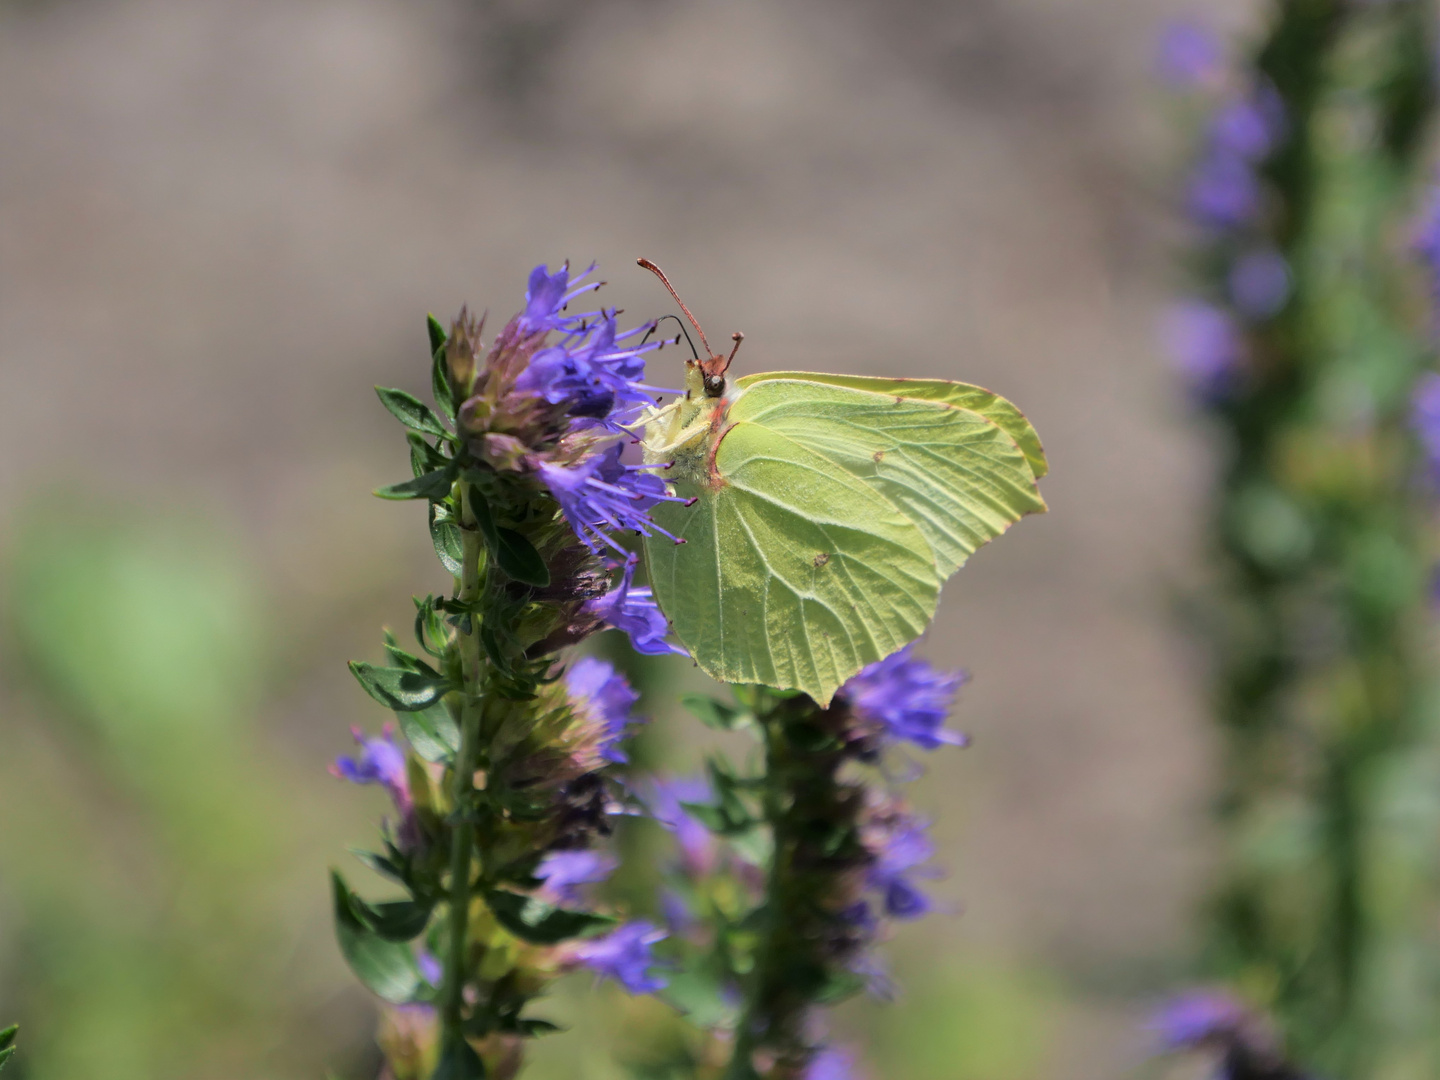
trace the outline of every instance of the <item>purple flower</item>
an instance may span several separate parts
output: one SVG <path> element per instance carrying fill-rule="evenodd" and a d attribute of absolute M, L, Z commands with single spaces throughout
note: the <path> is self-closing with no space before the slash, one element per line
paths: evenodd
<path fill-rule="evenodd" d="M 963 671 L 940 672 L 923 659 L 913 655 L 913 646 L 908 645 L 892 655 L 868 666 L 846 683 L 840 692 L 858 716 L 882 726 L 890 737 L 910 741 L 927 750 L 943 745 L 967 745 L 968 737 L 944 729 L 943 725 L 955 694 L 969 677 Z"/>
<path fill-rule="evenodd" d="M 1432 294 L 1440 300 L 1440 186 L 1431 191 L 1424 207 L 1415 225 L 1411 243 L 1414 250 L 1424 264 L 1431 278 Z"/>
<path fill-rule="evenodd" d="M 1230 1037 L 1249 1020 L 1249 1013 L 1238 1001 L 1226 994 L 1210 991 L 1197 991 L 1178 996 L 1167 1003 L 1152 1016 L 1146 1026 L 1157 1034 L 1164 1049 L 1168 1051 L 1196 1047 L 1208 1041 Z"/>
<path fill-rule="evenodd" d="M 561 342 L 537 352 L 515 383 L 518 391 L 537 395 L 552 403 L 569 402 L 571 415 L 605 421 L 619 403 L 633 406 L 654 403 L 654 396 L 644 382 L 644 353 L 655 346 L 623 347 L 617 342 L 648 330 L 648 325 L 618 336 L 614 311 L 607 311 L 569 326 L 568 334 Z"/>
<path fill-rule="evenodd" d="M 1217 153 L 1235 156 L 1249 162 L 1260 162 L 1274 150 L 1285 130 L 1284 108 L 1276 90 L 1264 84 L 1247 97 L 1230 103 L 1219 109 L 1212 118 L 1208 134 L 1211 147 Z"/>
<path fill-rule="evenodd" d="M 1216 228 L 1229 228 L 1247 223 L 1257 217 L 1260 207 L 1260 185 L 1250 162 L 1238 154 L 1213 149 L 1200 161 L 1191 177 L 1187 197 L 1189 212 L 1200 224 Z"/>
<path fill-rule="evenodd" d="M 545 882 L 542 892 L 544 899 L 559 905 L 579 905 L 582 901 L 579 886 L 605 881 L 619 864 L 613 856 L 604 853 L 586 850 L 550 852 L 541 862 L 533 875 Z"/>
<path fill-rule="evenodd" d="M 644 470 L 647 466 L 627 466 L 620 463 L 621 446 L 617 443 L 570 466 L 540 462 L 537 467 L 541 478 L 559 504 L 579 539 L 595 553 L 602 544 L 629 556 L 610 534 L 618 530 L 630 530 L 646 536 L 658 533 L 674 539 L 673 535 L 655 525 L 646 511 L 660 501 L 685 501 L 667 493 L 664 482 Z"/>
<path fill-rule="evenodd" d="M 1412 396 L 1411 425 L 1423 449 L 1432 477 L 1440 482 L 1440 374 L 1431 372 L 1423 375 L 1416 383 Z"/>
<path fill-rule="evenodd" d="M 1165 316 L 1161 328 L 1163 343 L 1175 367 L 1195 394 L 1203 401 L 1215 401 L 1224 397 L 1233 386 L 1243 357 L 1244 345 L 1239 328 L 1229 314 L 1214 305 L 1198 300 L 1186 300 L 1172 306 Z"/>
<path fill-rule="evenodd" d="M 393 725 L 386 724 L 380 736 L 368 739 L 358 727 L 352 728 L 352 734 L 361 751 L 357 758 L 339 757 L 330 768 L 331 774 L 360 785 L 378 783 L 385 787 L 398 809 L 403 813 L 408 813 L 412 805 L 408 782 L 405 751 L 395 742 Z"/>
<path fill-rule="evenodd" d="M 582 943 L 575 950 L 576 958 L 603 978 L 612 978 L 633 994 L 652 993 L 665 987 L 667 983 L 663 978 L 649 974 L 647 970 L 655 964 L 652 952 L 653 946 L 669 935 L 646 920 L 637 920 L 625 924 L 608 935 Z"/>
<path fill-rule="evenodd" d="M 933 845 L 926 834 L 924 822 L 908 814 L 897 814 L 884 828 L 868 838 L 874 860 L 868 871 L 868 885 L 883 897 L 885 913 L 893 918 L 906 919 L 918 918 L 932 909 L 928 897 L 910 880 L 909 873 L 930 859 L 934 852 Z"/>
<path fill-rule="evenodd" d="M 1284 257 L 1272 248 L 1260 248 L 1241 255 L 1234 263 L 1228 276 L 1228 285 L 1230 296 L 1237 309 L 1252 319 L 1265 319 L 1277 314 L 1284 306 L 1290 294 L 1291 282 L 1289 267 Z"/>
<path fill-rule="evenodd" d="M 645 655 L 661 655 L 669 653 L 688 655 L 681 646 L 667 642 L 668 623 L 656 604 L 651 588 L 631 585 L 639 558 L 632 553 L 625 561 L 620 581 L 605 594 L 586 602 L 585 610 L 610 626 L 626 632 L 635 651 Z"/>
<path fill-rule="evenodd" d="M 443 966 L 433 954 L 422 948 L 418 950 L 415 957 L 418 970 L 427 983 L 436 987 L 440 986 L 443 979 Z"/>
<path fill-rule="evenodd" d="M 801 1080 L 855 1080 L 854 1055 L 844 1048 L 833 1046 L 826 1046 L 817 1051 L 810 1059 L 801 1075 Z"/>
<path fill-rule="evenodd" d="M 682 863 L 687 873 L 696 877 L 704 876 L 714 870 L 718 853 L 715 839 L 707 828 L 697 819 L 685 811 L 683 803 L 701 804 L 708 803 L 711 798 L 710 786 L 703 779 L 691 777 L 666 780 L 655 780 L 650 791 L 650 806 L 654 819 L 674 835 L 680 850 Z"/>
<path fill-rule="evenodd" d="M 606 761 L 621 763 L 629 760 L 617 745 L 634 719 L 629 712 L 640 697 L 609 662 L 592 657 L 584 657 L 574 663 L 567 672 L 565 678 L 574 711 L 584 724 L 596 733 L 600 756 Z"/>
<path fill-rule="evenodd" d="M 1159 40 L 1156 59 L 1158 74 L 1165 83 L 1178 89 L 1188 89 L 1215 84 L 1223 74 L 1224 53 L 1221 43 L 1213 32 L 1193 22 L 1177 21 L 1169 24 L 1163 29 Z"/>
<path fill-rule="evenodd" d="M 526 309 L 519 317 L 520 324 L 528 332 L 565 329 L 570 320 L 562 314 L 567 304 L 578 295 L 598 289 L 601 283 L 594 282 L 572 288 L 595 270 L 595 263 L 572 281 L 569 275 L 568 262 L 552 275 L 544 263 L 531 271 L 526 294 Z"/>

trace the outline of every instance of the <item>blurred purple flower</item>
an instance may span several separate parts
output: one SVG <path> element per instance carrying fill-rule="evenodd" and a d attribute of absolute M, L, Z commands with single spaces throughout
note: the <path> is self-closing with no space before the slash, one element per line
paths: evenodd
<path fill-rule="evenodd" d="M 443 979 L 443 966 L 433 954 L 422 948 L 418 950 L 415 957 L 417 967 L 422 977 L 432 986 L 439 987 Z"/>
<path fill-rule="evenodd" d="M 650 587 L 633 587 L 632 583 L 639 557 L 632 553 L 625 561 L 621 578 L 608 592 L 585 603 L 584 610 L 610 626 L 626 632 L 635 651 L 645 655 L 661 655 L 670 653 L 688 655 L 681 646 L 667 642 L 668 624 L 655 602 Z"/>
<path fill-rule="evenodd" d="M 1277 146 L 1285 131 L 1285 116 L 1283 103 L 1274 88 L 1266 84 L 1258 87 L 1248 96 L 1225 105 L 1212 116 L 1208 132 L 1209 145 L 1213 152 L 1234 156 L 1249 162 L 1259 162 L 1269 155 Z"/>
<path fill-rule="evenodd" d="M 1211 31 L 1194 22 L 1176 21 L 1166 25 L 1161 32 L 1158 44 L 1156 60 L 1157 72 L 1162 81 L 1176 89 L 1190 89 L 1216 84 L 1223 75 L 1224 51 L 1219 38 Z"/>
<path fill-rule="evenodd" d="M 711 800 L 710 786 L 700 777 L 654 780 L 649 795 L 650 807 L 655 820 L 675 835 L 684 868 L 689 875 L 697 877 L 708 875 L 715 868 L 718 852 L 716 841 L 708 829 L 684 809 L 683 803 L 704 804 Z"/>
<path fill-rule="evenodd" d="M 942 727 L 957 691 L 969 678 L 964 671 L 940 672 L 925 660 L 913 655 L 913 645 L 908 645 L 892 655 L 869 665 L 845 684 L 839 691 L 857 715 L 882 726 L 891 738 L 910 741 L 927 750 L 943 745 L 965 746 L 969 740 L 964 735 L 946 730 Z"/>
<path fill-rule="evenodd" d="M 1412 247 L 1425 266 L 1430 278 L 1432 296 L 1440 302 L 1440 185 L 1432 189 L 1415 224 L 1411 242 Z"/>
<path fill-rule="evenodd" d="M 854 1055 L 846 1049 L 835 1046 L 824 1046 L 811 1057 L 802 1074 L 801 1080 L 852 1080 L 856 1077 Z"/>
<path fill-rule="evenodd" d="M 1162 343 L 1173 365 L 1195 395 L 1204 401 L 1218 401 L 1229 392 L 1237 378 L 1244 351 L 1244 343 L 1238 326 L 1228 313 L 1213 304 L 1194 299 L 1178 302 L 1165 314 L 1161 328 Z"/>
<path fill-rule="evenodd" d="M 1228 286 L 1231 299 L 1241 313 L 1253 319 L 1265 319 L 1277 314 L 1284 306 L 1290 294 L 1291 282 L 1289 267 L 1284 257 L 1272 248 L 1262 248 L 1247 252 L 1237 258 L 1228 275 Z"/>
<path fill-rule="evenodd" d="M 1231 1036 L 1247 1019 L 1250 1013 L 1237 1000 L 1226 994 L 1210 991 L 1196 991 L 1176 996 L 1154 1013 L 1145 1026 L 1155 1032 L 1164 1050 L 1169 1051 L 1196 1047 L 1206 1042 Z"/>
<path fill-rule="evenodd" d="M 1222 151 L 1210 151 L 1203 157 L 1191 176 L 1187 195 L 1188 211 L 1199 224 L 1215 228 L 1230 228 L 1247 223 L 1259 215 L 1261 189 L 1251 164 L 1238 154 Z"/>
<path fill-rule="evenodd" d="M 331 774 L 357 784 L 377 783 L 386 788 L 401 814 L 408 814 L 413 804 L 408 783 L 405 751 L 395 742 L 393 725 L 386 723 L 380 736 L 368 739 L 358 727 L 352 728 L 352 735 L 362 751 L 354 758 L 340 757 L 330 767 Z"/>
<path fill-rule="evenodd" d="M 1440 374 L 1429 372 L 1420 377 L 1413 390 L 1410 423 L 1422 447 L 1432 479 L 1440 483 Z"/>
<path fill-rule="evenodd" d="M 668 985 L 663 978 L 648 973 L 655 962 L 652 952 L 654 945 L 669 935 L 646 920 L 637 920 L 625 924 L 608 935 L 581 943 L 575 950 L 576 958 L 603 978 L 612 978 L 633 994 L 654 993 Z"/>
<path fill-rule="evenodd" d="M 548 901 L 560 905 L 579 905 L 582 901 L 580 886 L 605 881 L 618 866 L 618 860 L 609 854 L 587 850 L 567 850 L 547 853 L 533 875 L 545 882 L 540 894 Z"/>
<path fill-rule="evenodd" d="M 626 466 L 620 462 L 621 446 L 617 443 L 573 465 L 555 465 L 542 461 L 537 465 L 540 477 L 560 505 L 577 537 L 596 553 L 603 544 L 628 557 L 628 553 L 612 538 L 613 531 L 628 530 L 647 536 L 657 533 L 674 539 L 672 535 L 654 524 L 646 511 L 661 501 L 686 501 L 667 493 L 664 482 L 644 470 L 646 466 Z"/>
<path fill-rule="evenodd" d="M 918 918 L 932 909 L 929 899 L 910 879 L 910 872 L 930 859 L 934 852 L 933 845 L 926 834 L 926 823 L 910 814 L 895 814 L 879 829 L 870 830 L 865 839 L 874 859 L 867 873 L 868 885 L 882 896 L 885 913 L 893 918 L 906 919 Z"/>
<path fill-rule="evenodd" d="M 628 760 L 618 746 L 633 718 L 630 711 L 640 697 L 609 662 L 592 657 L 583 657 L 572 664 L 564 678 L 576 715 L 595 732 L 600 756 L 606 761 L 622 763 Z"/>

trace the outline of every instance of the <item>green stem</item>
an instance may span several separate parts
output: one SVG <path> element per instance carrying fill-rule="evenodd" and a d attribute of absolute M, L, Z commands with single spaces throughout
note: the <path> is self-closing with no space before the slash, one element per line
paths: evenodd
<path fill-rule="evenodd" d="M 480 734 L 481 685 L 484 671 L 474 614 L 470 615 L 469 632 L 457 634 L 456 645 L 460 652 L 463 687 L 460 721 L 460 744 L 453 769 L 452 814 L 455 820 L 452 833 L 449 898 L 450 946 L 445 961 L 442 994 L 442 1047 L 463 1038 L 464 991 L 467 977 L 469 913 L 475 829 L 470 821 Z M 482 540 L 470 508 L 466 485 L 461 484 L 463 550 L 459 601 L 472 604 L 481 594 Z"/>

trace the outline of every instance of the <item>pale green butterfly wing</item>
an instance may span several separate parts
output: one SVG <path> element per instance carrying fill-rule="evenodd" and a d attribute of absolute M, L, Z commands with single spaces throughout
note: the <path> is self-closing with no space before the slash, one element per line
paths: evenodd
<path fill-rule="evenodd" d="M 697 499 L 692 506 L 664 502 L 650 511 L 657 524 L 687 542 L 678 545 L 657 534 L 645 543 L 651 586 L 673 629 L 703 670 L 719 680 L 799 689 L 826 705 L 840 685 L 864 666 L 890 654 L 921 634 L 934 614 L 941 581 L 923 531 L 885 497 L 842 467 L 782 431 L 743 421 L 728 427 L 715 450 L 708 476 L 675 479 L 676 494 Z"/>
<path fill-rule="evenodd" d="M 1005 427 L 977 412 L 939 400 L 897 395 L 798 377 L 766 379 L 747 384 L 730 409 L 730 419 L 754 423 L 803 445 L 872 486 L 921 529 L 935 554 L 938 578 L 943 582 L 979 548 L 1026 514 L 1045 511 L 1029 460 Z M 855 386 L 876 385 L 892 388 L 902 380 L 851 380 Z"/>
<path fill-rule="evenodd" d="M 994 422 L 1008 434 L 1024 454 L 1036 480 L 1043 478 L 1048 471 L 1048 463 L 1038 434 L 1021 411 L 1006 399 L 978 386 L 946 380 L 851 376 L 804 372 L 769 372 L 749 375 L 737 380 L 737 386 L 743 389 L 767 380 L 800 380 L 896 396 L 946 403 L 977 413 Z"/>

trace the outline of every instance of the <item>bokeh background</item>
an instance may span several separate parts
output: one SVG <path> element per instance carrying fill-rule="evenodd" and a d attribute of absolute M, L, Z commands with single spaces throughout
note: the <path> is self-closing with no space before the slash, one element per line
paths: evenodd
<path fill-rule="evenodd" d="M 384 720 L 344 671 L 345 658 L 378 658 L 378 624 L 408 626 L 411 594 L 445 587 L 417 508 L 370 499 L 368 489 L 406 475 L 405 449 L 370 386 L 429 387 L 423 315 L 452 316 L 463 301 L 508 316 L 534 263 L 600 260 L 614 302 L 639 320 L 672 309 L 635 256 L 658 260 L 717 339 L 745 330 L 740 369 L 804 368 L 965 378 L 1014 398 L 1038 425 L 1052 459 L 1048 518 L 1026 521 L 951 582 L 924 653 L 974 674 L 956 718 L 975 746 L 931 757 L 916 800 L 937 818 L 948 912 L 901 931 L 889 947 L 902 1001 L 851 1005 L 842 1020 L 874 1076 L 895 1080 L 1112 1080 L 1147 1072 L 1143 1013 L 1186 969 L 1210 848 L 1206 811 L 1213 756 L 1190 651 L 1172 611 L 1193 561 L 1210 457 L 1155 349 L 1155 316 L 1175 283 L 1170 185 L 1182 148 L 1152 74 L 1153 43 L 1175 0 L 0 0 L 0 1013 L 24 1024 L 17 1074 L 30 1080 L 231 1080 L 374 1076 L 373 1006 L 343 968 L 330 933 L 324 868 L 370 837 L 384 798 L 326 776 L 352 725 Z M 583 979 L 555 1004 L 582 1027 L 541 1047 L 536 1077 L 612 1078 L 610 1024 L 582 1018 Z M 682 718 L 657 712 L 651 749 L 681 769 L 694 754 Z M 1219 30 L 1243 34 L 1257 5 L 1207 0 L 1203 16 Z M 600 1016 L 623 1019 L 631 1005 L 605 994 Z"/>

